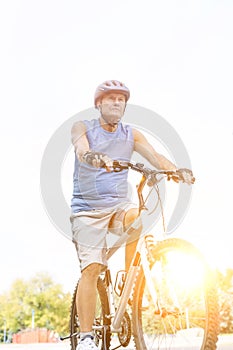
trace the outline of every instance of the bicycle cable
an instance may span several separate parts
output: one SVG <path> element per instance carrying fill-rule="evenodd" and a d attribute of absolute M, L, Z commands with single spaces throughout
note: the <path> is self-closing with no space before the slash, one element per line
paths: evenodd
<path fill-rule="evenodd" d="M 166 227 L 165 220 L 164 209 L 161 198 L 158 185 L 156 182 L 153 187 L 155 188 L 158 198 L 157 204 L 156 205 L 156 209 L 159 204 L 160 204 L 161 213 L 162 219 L 163 233 L 166 234 Z"/>
<path fill-rule="evenodd" d="M 154 213 L 157 209 L 159 205 L 160 205 L 162 220 L 163 233 L 166 234 L 166 227 L 164 211 L 162 200 L 160 194 L 158 183 L 155 183 L 151 188 L 145 199 L 144 203 L 146 204 L 150 196 L 152 191 L 155 190 L 157 194 L 157 201 L 155 206 L 150 213 L 147 214 L 150 215 Z"/>

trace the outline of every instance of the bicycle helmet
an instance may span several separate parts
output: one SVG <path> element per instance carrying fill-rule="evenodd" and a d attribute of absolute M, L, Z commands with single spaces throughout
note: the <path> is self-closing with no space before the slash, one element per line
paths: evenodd
<path fill-rule="evenodd" d="M 97 109 L 97 107 L 98 101 L 108 93 L 111 92 L 117 92 L 122 93 L 125 97 L 126 102 L 127 102 L 130 96 L 130 92 L 128 88 L 121 82 L 116 80 L 109 80 L 104 82 L 98 86 L 95 92 L 94 99 L 94 104 Z"/>

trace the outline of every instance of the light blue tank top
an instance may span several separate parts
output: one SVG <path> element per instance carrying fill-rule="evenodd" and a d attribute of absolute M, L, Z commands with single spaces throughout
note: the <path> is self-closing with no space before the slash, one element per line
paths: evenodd
<path fill-rule="evenodd" d="M 73 195 L 71 203 L 72 212 L 76 213 L 80 211 L 97 210 L 103 209 L 117 205 L 123 201 L 127 201 L 128 184 L 127 180 L 128 174 L 128 170 L 124 170 L 118 173 L 112 172 L 108 172 L 103 168 L 95 168 L 85 163 L 79 161 L 75 154 L 75 162 L 73 178 Z M 94 119 L 90 121 L 86 120 L 85 119 L 86 133 L 90 146 L 91 150 L 105 153 L 114 160 L 119 160 L 130 161 L 134 147 L 133 135 L 131 126 L 119 123 L 117 130 L 114 132 L 108 132 L 101 127 L 98 119 Z"/>

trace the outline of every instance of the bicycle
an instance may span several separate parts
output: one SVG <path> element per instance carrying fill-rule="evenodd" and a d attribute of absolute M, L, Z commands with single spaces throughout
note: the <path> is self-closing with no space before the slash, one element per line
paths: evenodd
<path fill-rule="evenodd" d="M 93 329 L 97 346 L 102 350 L 109 350 L 111 345 L 111 338 L 113 333 L 117 334 L 119 344 L 112 349 L 129 346 L 132 335 L 137 350 L 167 349 L 172 350 L 176 349 L 215 350 L 218 337 L 218 305 L 214 277 L 204 258 L 197 248 L 189 242 L 179 238 L 168 238 L 155 241 L 153 235 L 141 235 L 128 272 L 120 271 L 116 274 L 115 283 L 112 282 L 111 272 L 109 268 L 99 276 L 97 287 L 97 300 L 95 318 Z M 141 174 L 141 179 L 137 189 L 139 204 L 139 212 L 146 209 L 146 204 L 142 194 L 145 185 L 155 188 L 162 208 L 161 198 L 160 200 L 158 183 L 165 177 L 169 180 L 183 181 L 179 174 L 173 171 L 158 171 L 147 168 L 141 163 L 114 161 L 112 170 L 118 172 L 127 169 L 131 169 Z M 71 349 L 75 350 L 79 333 L 79 322 L 76 307 L 76 296 L 78 288 L 78 282 L 73 295 L 70 317 L 70 335 L 62 339 L 71 338 Z M 107 258 L 108 260 L 125 241 L 129 236 L 126 231 L 108 251 Z M 188 274 L 193 274 L 194 283 L 188 283 Z M 180 262 L 178 276 L 176 269 L 177 260 Z M 123 287 L 119 287 L 119 283 L 123 283 Z"/>

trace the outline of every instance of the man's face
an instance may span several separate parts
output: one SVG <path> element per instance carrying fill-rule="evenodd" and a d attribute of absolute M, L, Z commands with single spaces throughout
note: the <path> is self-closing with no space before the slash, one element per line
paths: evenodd
<path fill-rule="evenodd" d="M 100 106 L 101 113 L 104 119 L 110 124 L 114 124 L 118 123 L 121 119 L 124 113 L 126 104 L 124 95 L 120 93 L 108 93 L 102 100 Z"/>

